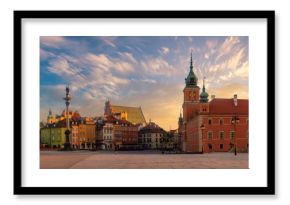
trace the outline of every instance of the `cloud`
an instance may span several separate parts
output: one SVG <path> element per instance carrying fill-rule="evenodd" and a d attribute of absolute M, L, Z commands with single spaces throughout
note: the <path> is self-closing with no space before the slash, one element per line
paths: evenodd
<path fill-rule="evenodd" d="M 140 61 L 141 68 L 146 75 L 160 76 L 164 76 L 168 77 L 183 73 L 181 69 L 178 69 L 174 67 L 174 66 L 170 64 L 164 59 L 160 57 L 156 58 L 150 58 L 143 60 Z"/>
<path fill-rule="evenodd" d="M 137 62 L 132 53 L 126 52 L 119 52 L 119 54 L 123 59 L 128 60 L 133 63 L 137 63 Z"/>
<path fill-rule="evenodd" d="M 232 72 L 228 72 L 228 74 L 223 75 L 219 76 L 219 79 L 224 80 L 222 81 L 227 81 L 232 78 L 233 75 Z"/>
<path fill-rule="evenodd" d="M 90 54 L 78 57 L 71 59 L 71 57 L 64 55 L 60 55 L 55 59 L 48 62 L 49 66 L 47 67 L 47 71 L 56 75 L 63 79 L 67 83 L 72 84 L 72 90 L 80 93 L 76 95 L 81 95 L 81 93 L 88 93 L 85 97 L 87 100 L 88 96 L 97 97 L 103 96 L 107 97 L 113 95 L 118 96 L 121 88 L 129 83 L 129 80 L 120 76 L 113 74 L 113 71 L 124 72 L 131 71 L 132 67 L 128 63 L 119 61 L 120 62 L 114 62 L 104 55 L 97 55 Z"/>
<path fill-rule="evenodd" d="M 104 54 L 97 55 L 90 53 L 86 55 L 85 58 L 90 64 L 98 68 L 108 71 L 111 69 L 116 71 L 120 73 L 124 73 L 133 72 L 134 70 L 132 65 L 131 64 L 131 63 L 124 61 L 119 60 L 121 59 L 111 59 L 107 56 Z M 127 58 L 133 58 L 129 56 L 131 55 L 127 53 L 128 54 L 122 54 L 125 55 Z M 131 60 L 133 59 L 129 59 Z"/>
<path fill-rule="evenodd" d="M 243 78 L 248 78 L 249 66 L 249 61 L 246 61 L 242 63 L 240 67 L 237 68 L 235 72 L 235 75 L 240 77 Z"/>
<path fill-rule="evenodd" d="M 47 51 L 41 48 L 40 49 L 40 59 L 42 60 L 46 60 L 50 58 L 56 57 L 54 53 Z"/>
<path fill-rule="evenodd" d="M 116 38 L 117 37 L 111 37 L 107 36 L 109 37 L 103 36 L 101 37 L 97 37 L 99 38 L 105 43 L 110 46 L 114 48 L 116 48 L 116 46 L 114 42 Z"/>
<path fill-rule="evenodd" d="M 218 47 L 217 51 L 216 51 L 218 54 L 215 60 L 217 62 L 221 59 L 226 58 L 234 52 L 236 52 L 236 49 L 240 49 L 239 45 L 240 46 L 241 45 L 240 42 L 239 37 L 233 36 L 229 36 L 231 37 L 227 37 L 221 45 L 219 46 Z"/>
<path fill-rule="evenodd" d="M 232 70 L 233 70 L 237 69 L 242 60 L 242 59 L 244 56 L 244 52 L 245 48 L 243 48 L 233 54 L 228 60 L 227 63 L 227 67 Z"/>
<path fill-rule="evenodd" d="M 204 64 L 202 68 L 205 75 L 209 77 L 208 80 L 212 86 L 216 86 L 220 83 L 234 82 L 239 80 L 243 80 L 246 84 L 248 81 L 248 67 L 249 65 L 248 60 L 247 49 L 247 45 L 240 44 L 238 38 L 234 37 L 228 37 L 221 45 L 218 49 L 217 45 L 217 52 L 212 55 L 208 55 L 208 63 Z M 225 52 L 227 53 L 225 56 Z M 222 58 L 219 56 L 223 56 Z"/>
<path fill-rule="evenodd" d="M 226 54 L 232 51 L 234 46 L 240 42 L 238 37 L 232 36 L 229 37 L 228 36 L 220 47 L 219 51 L 223 53 L 224 54 Z"/>
<path fill-rule="evenodd" d="M 206 45 L 208 49 L 211 49 L 216 47 L 218 43 L 216 40 L 210 39 L 206 41 Z"/>
<path fill-rule="evenodd" d="M 161 47 L 160 49 L 162 54 L 167 55 L 170 51 L 171 50 L 167 47 Z"/>
<path fill-rule="evenodd" d="M 64 75 L 65 76 L 72 76 L 77 74 L 73 68 L 70 65 L 67 59 L 66 59 L 62 57 L 58 57 L 57 59 L 50 62 L 50 66 L 46 69 L 50 72 L 56 74 L 60 76 Z"/>
<path fill-rule="evenodd" d="M 55 48 L 59 48 L 59 47 L 69 43 L 64 37 L 60 36 L 40 36 L 40 42 L 41 44 L 46 46 L 49 47 Z"/>
<path fill-rule="evenodd" d="M 158 82 L 156 80 L 147 78 L 143 79 L 136 79 L 132 78 L 131 80 L 130 78 L 130 81 L 135 82 L 141 83 L 139 82 L 143 83 L 154 84 Z"/>

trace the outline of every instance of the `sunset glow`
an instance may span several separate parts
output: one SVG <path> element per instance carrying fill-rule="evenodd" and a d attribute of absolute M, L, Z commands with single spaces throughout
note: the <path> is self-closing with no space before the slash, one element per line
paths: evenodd
<path fill-rule="evenodd" d="M 198 85 L 202 88 L 202 80 L 205 76 L 205 85 L 209 96 L 213 95 L 217 98 L 231 98 L 235 93 L 240 98 L 248 99 L 248 83 L 249 61 L 248 54 L 249 50 L 248 37 L 229 37 L 225 36 L 217 37 L 212 36 L 178 37 L 165 36 L 157 37 L 134 37 L 130 36 L 116 37 L 70 37 L 52 36 L 50 37 L 40 37 L 40 120 L 45 121 L 50 108 L 54 114 L 60 114 L 65 108 L 63 99 L 66 85 L 70 86 L 72 99 L 70 107 L 73 111 L 78 110 L 82 116 L 89 116 L 93 117 L 103 115 L 105 101 L 109 99 L 113 105 L 120 105 L 137 107 L 141 106 L 147 123 L 150 119 L 166 130 L 176 129 L 179 115 L 183 101 L 183 89 L 185 85 L 184 80 L 188 73 L 189 69 L 190 54 L 192 51 L 193 69 L 198 78 Z"/>

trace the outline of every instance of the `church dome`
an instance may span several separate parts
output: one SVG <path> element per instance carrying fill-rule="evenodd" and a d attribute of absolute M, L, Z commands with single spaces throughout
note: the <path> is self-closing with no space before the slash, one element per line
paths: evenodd
<path fill-rule="evenodd" d="M 202 91 L 200 95 L 200 98 L 208 98 L 209 95 L 208 94 L 206 91 Z"/>
<path fill-rule="evenodd" d="M 205 89 L 204 80 L 203 81 L 203 86 L 202 91 L 200 95 L 200 102 L 208 102 L 208 96 L 209 96 Z"/>
<path fill-rule="evenodd" d="M 196 86 L 197 84 L 198 79 L 192 70 L 193 69 L 191 69 L 185 81 L 186 81 L 186 86 Z"/>

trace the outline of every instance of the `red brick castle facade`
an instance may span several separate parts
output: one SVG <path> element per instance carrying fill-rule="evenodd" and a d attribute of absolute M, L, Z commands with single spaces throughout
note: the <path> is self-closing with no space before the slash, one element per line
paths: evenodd
<path fill-rule="evenodd" d="M 230 151 L 237 152 L 244 152 L 248 151 L 248 99 L 238 99 L 236 94 L 232 99 L 214 98 L 209 101 L 205 86 L 203 81 L 202 93 L 197 85 L 198 79 L 193 71 L 192 56 L 191 57 L 189 74 L 185 80 L 183 110 L 183 118 L 180 113 L 178 124 L 179 124 L 178 130 L 180 138 L 180 149 L 184 152 L 202 153 L 205 152 L 226 152 Z"/>

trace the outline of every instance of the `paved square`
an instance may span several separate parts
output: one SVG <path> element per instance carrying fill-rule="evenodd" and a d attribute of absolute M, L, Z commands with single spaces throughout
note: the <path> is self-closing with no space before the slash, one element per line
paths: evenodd
<path fill-rule="evenodd" d="M 158 151 L 120 151 L 116 152 L 98 151 L 74 151 L 70 152 L 54 151 L 40 151 L 40 168 L 43 169 L 248 169 L 248 153 L 238 153 L 236 156 L 232 153 L 219 153 L 197 154 L 163 154 Z"/>

